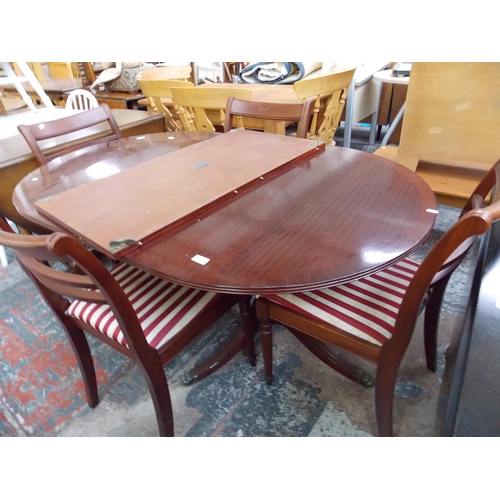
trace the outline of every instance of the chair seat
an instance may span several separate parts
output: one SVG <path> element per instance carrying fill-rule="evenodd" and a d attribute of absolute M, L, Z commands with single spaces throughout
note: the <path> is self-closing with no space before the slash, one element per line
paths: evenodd
<path fill-rule="evenodd" d="M 348 333 L 380 346 L 392 336 L 395 323 L 401 303 L 411 280 L 419 268 L 420 263 L 409 258 L 405 258 L 396 264 L 382 271 L 356 281 L 334 287 L 322 289 L 310 292 L 263 296 L 268 300 L 279 304 L 310 317 L 337 327 Z"/>
<path fill-rule="evenodd" d="M 217 297 L 216 293 L 201 291 L 171 283 L 125 263 L 121 263 L 110 271 L 125 292 L 137 314 L 147 340 L 152 347 L 159 348 L 172 338 L 186 325 L 194 318 L 206 309 Z M 127 343 L 111 309 L 108 304 L 99 304 L 78 300 L 74 300 L 68 309 L 66 314 L 78 319 L 126 347 Z"/>

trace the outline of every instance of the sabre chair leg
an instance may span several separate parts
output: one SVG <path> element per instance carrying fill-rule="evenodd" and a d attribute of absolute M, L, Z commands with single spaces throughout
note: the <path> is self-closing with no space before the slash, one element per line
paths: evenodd
<path fill-rule="evenodd" d="M 80 329 L 72 324 L 65 321 L 64 326 L 68 337 L 78 362 L 84 384 L 88 404 L 91 408 L 95 408 L 99 401 L 97 383 L 94 364 L 88 342 L 84 332 Z"/>
<path fill-rule="evenodd" d="M 375 385 L 375 401 L 378 430 L 381 437 L 393 437 L 393 409 L 394 391 L 400 364 L 404 354 L 393 350 L 389 355 L 380 355 L 377 371 Z"/>
<path fill-rule="evenodd" d="M 437 368 L 437 339 L 440 311 L 444 294 L 449 278 L 440 281 L 432 291 L 425 308 L 424 327 L 424 340 L 426 360 L 427 366 L 429 370 L 435 372 Z"/>
<path fill-rule="evenodd" d="M 260 329 L 263 360 L 265 377 L 267 385 L 272 385 L 273 373 L 272 337 L 272 328 L 269 316 L 269 307 L 267 302 L 259 299 L 257 301 L 256 310 Z"/>
<path fill-rule="evenodd" d="M 156 415 L 160 437 L 174 437 L 174 426 L 172 404 L 167 381 L 163 367 L 158 357 L 157 359 L 149 360 L 147 366 L 140 363 L 139 364 L 147 383 L 152 399 Z"/>

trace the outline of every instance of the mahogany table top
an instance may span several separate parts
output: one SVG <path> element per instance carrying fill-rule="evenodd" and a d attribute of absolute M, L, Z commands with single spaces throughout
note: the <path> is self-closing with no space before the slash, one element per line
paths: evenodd
<path fill-rule="evenodd" d="M 197 288 L 222 292 L 250 294 L 306 291 L 339 284 L 383 269 L 409 254 L 423 242 L 432 228 L 436 214 L 436 199 L 427 184 L 416 174 L 394 162 L 368 153 L 337 147 L 328 147 L 314 156 L 301 161 L 204 213 L 201 217 L 187 222 L 128 253 L 123 259 L 166 279 Z M 32 204 L 36 200 L 132 167 L 142 162 L 213 137 L 213 133 L 169 133 L 147 135 L 147 141 L 130 138 L 89 148 L 78 156 L 71 154 L 29 174 L 16 188 L 12 200 L 22 216 L 50 228 L 51 224 L 38 214 Z"/>
<path fill-rule="evenodd" d="M 35 201 L 36 210 L 60 227 L 85 239 L 93 247 L 115 259 L 122 257 L 136 246 L 144 245 L 160 233 L 164 233 L 207 210 L 226 199 L 241 195 L 244 191 L 301 158 L 315 154 L 326 146 L 316 146 L 312 141 L 293 137 L 242 130 L 235 130 L 228 134 L 220 134 L 207 140 L 140 163 L 124 171 Z M 148 140 L 146 136 L 139 140 Z"/>

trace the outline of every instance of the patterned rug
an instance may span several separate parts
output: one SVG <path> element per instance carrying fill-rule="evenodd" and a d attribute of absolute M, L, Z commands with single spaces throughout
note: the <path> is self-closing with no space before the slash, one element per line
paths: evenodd
<path fill-rule="evenodd" d="M 0 436 L 21 436 L 90 435 L 95 436 L 158 435 L 149 393 L 139 371 L 133 363 L 109 347 L 89 337 L 96 364 L 101 403 L 93 411 L 87 406 L 80 374 L 70 346 L 59 324 L 38 293 L 31 281 L 19 267 L 8 250 L 9 266 L 0 269 Z M 208 357 L 238 329 L 239 321 L 238 310 L 232 310 L 216 323 L 165 368 L 172 393 L 176 434 L 181 436 L 376 436 L 373 391 L 345 379 L 318 361 L 282 327 L 275 326 L 274 381 L 272 386 L 265 385 L 260 355 L 255 368 L 250 367 L 241 353 L 207 379 L 186 387 L 178 379 L 196 363 Z M 437 375 L 426 371 L 419 324 L 398 377 L 395 402 L 395 433 L 402 436 L 432 435 L 445 352 L 458 302 L 458 297 L 469 263 L 467 259 L 455 273 L 446 292 L 441 325 L 440 368 Z M 421 261 L 437 238 L 457 219 L 460 209 L 439 206 L 439 213 L 430 239 L 412 256 Z M 366 370 L 373 375 L 373 367 L 366 362 Z M 257 353 L 260 354 L 260 343 L 257 337 Z"/>

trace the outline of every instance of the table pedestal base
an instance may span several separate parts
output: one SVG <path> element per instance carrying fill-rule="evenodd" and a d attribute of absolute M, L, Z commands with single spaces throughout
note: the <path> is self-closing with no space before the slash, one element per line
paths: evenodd
<path fill-rule="evenodd" d="M 373 377 L 372 377 L 347 361 L 328 347 L 328 344 L 300 332 L 287 326 L 287 329 L 306 347 L 317 357 L 331 368 L 347 378 L 366 387 L 372 387 L 374 383 Z"/>
<path fill-rule="evenodd" d="M 180 377 L 180 381 L 185 385 L 190 385 L 197 381 L 199 381 L 216 371 L 235 356 L 239 352 L 243 349 L 250 365 L 255 367 L 255 353 L 254 336 L 258 328 L 256 324 L 254 307 L 251 305 L 250 296 L 245 296 L 239 301 L 240 315 L 243 325 L 243 329 L 222 346 L 223 347 L 212 356 L 197 366 Z"/>

